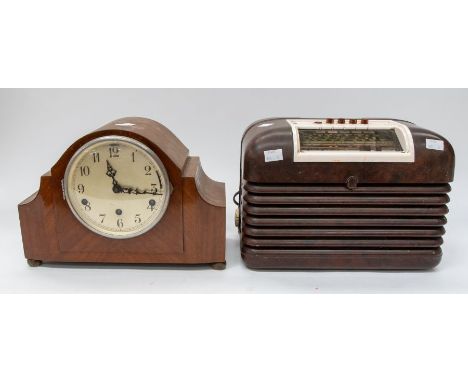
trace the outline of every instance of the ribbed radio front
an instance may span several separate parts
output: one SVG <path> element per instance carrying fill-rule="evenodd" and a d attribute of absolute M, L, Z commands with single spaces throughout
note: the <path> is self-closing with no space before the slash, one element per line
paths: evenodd
<path fill-rule="evenodd" d="M 264 184 L 245 182 L 242 205 L 242 252 L 260 258 L 267 258 L 273 268 L 278 258 L 278 268 L 283 267 L 285 258 L 291 260 L 291 266 L 299 268 L 322 268 L 323 261 L 327 268 L 396 269 L 401 260 L 405 260 L 405 269 L 419 269 L 426 261 L 429 268 L 434 265 L 434 259 L 439 260 L 442 254 L 441 248 L 446 220 L 449 184 L 361 184 L 351 189 L 342 184 Z M 330 262 L 329 256 L 337 261 Z"/>

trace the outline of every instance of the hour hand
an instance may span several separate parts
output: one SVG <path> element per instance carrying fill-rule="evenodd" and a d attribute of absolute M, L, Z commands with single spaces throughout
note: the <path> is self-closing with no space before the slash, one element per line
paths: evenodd
<path fill-rule="evenodd" d="M 107 170 L 106 175 L 112 178 L 112 185 L 113 183 L 112 189 L 114 193 L 121 193 L 123 189 L 118 183 L 115 178 L 117 171 L 114 169 L 113 168 L 108 160 L 106 160 L 107 166 Z"/>
<path fill-rule="evenodd" d="M 108 160 L 106 160 L 107 166 L 107 170 L 106 175 L 110 177 L 115 181 L 114 176 L 115 178 L 116 173 L 116 169 L 115 171 Z"/>

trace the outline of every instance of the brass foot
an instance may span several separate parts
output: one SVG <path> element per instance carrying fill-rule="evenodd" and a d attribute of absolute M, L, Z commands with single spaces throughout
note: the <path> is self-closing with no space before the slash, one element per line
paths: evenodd
<path fill-rule="evenodd" d="M 226 262 L 219 262 L 215 263 L 211 263 L 210 265 L 212 269 L 219 270 L 224 270 L 226 267 Z"/>
<path fill-rule="evenodd" d="M 27 261 L 28 265 L 32 267 L 36 267 L 42 265 L 42 261 L 41 260 L 27 259 Z"/>

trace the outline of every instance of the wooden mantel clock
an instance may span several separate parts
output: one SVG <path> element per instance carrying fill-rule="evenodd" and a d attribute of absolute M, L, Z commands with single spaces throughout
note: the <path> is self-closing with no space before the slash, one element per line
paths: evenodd
<path fill-rule="evenodd" d="M 225 269 L 225 185 L 208 178 L 203 171 L 198 157 L 191 157 L 187 148 L 164 126 L 152 120 L 141 118 L 124 118 L 113 122 L 79 139 L 69 147 L 50 171 L 41 177 L 40 190 L 18 205 L 25 256 L 32 267 L 45 262 L 127 263 L 165 264 L 209 264 L 216 269 Z"/>

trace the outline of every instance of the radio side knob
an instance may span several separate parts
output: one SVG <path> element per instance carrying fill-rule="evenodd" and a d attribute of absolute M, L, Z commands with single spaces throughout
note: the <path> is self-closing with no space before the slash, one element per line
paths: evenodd
<path fill-rule="evenodd" d="M 240 221 L 239 208 L 236 208 L 235 213 L 235 226 L 238 227 L 239 227 Z"/>

